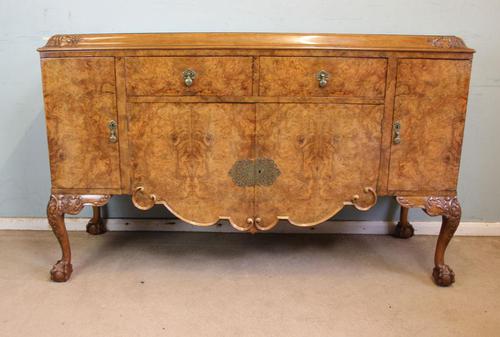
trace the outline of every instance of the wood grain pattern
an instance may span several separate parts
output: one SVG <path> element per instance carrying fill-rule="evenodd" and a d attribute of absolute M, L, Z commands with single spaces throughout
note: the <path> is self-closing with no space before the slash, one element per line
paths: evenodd
<path fill-rule="evenodd" d="M 187 96 L 191 95 L 238 96 L 252 96 L 252 88 L 253 61 L 251 57 L 135 57 L 125 59 L 127 79 L 127 94 L 131 96 Z M 187 87 L 184 82 L 183 72 L 188 69 L 196 71 L 196 77 L 191 87 Z"/>
<path fill-rule="evenodd" d="M 247 104 L 129 104 L 129 132 L 132 172 L 132 188 L 144 187 L 144 194 L 155 194 L 158 202 L 163 203 L 175 214 L 190 223 L 204 226 L 216 223 L 220 218 L 229 219 L 236 228 L 244 230 L 247 226 L 247 218 L 253 215 L 254 187 L 241 188 L 235 185 L 229 175 L 229 170 L 238 159 L 252 159 L 254 155 L 255 106 Z M 147 206 L 147 201 L 137 200 L 138 204 Z"/>
<path fill-rule="evenodd" d="M 256 157 L 273 158 L 282 173 L 272 186 L 256 187 L 256 215 L 262 219 L 261 228 L 269 229 L 276 224 L 278 218 L 287 218 L 296 225 L 313 225 L 327 220 L 339 211 L 345 204 L 350 202 L 354 194 L 359 194 L 363 203 L 369 206 L 373 196 L 364 192 L 365 187 L 376 188 L 380 157 L 381 122 L 383 114 L 383 106 L 307 104 L 259 104 L 257 112 Z"/>
<path fill-rule="evenodd" d="M 339 58 L 297 57 L 261 57 L 260 64 L 260 95 L 265 96 L 318 96 L 322 97 L 335 96 L 348 96 L 372 98 L 383 98 L 385 91 L 385 83 L 387 63 L 386 59 L 368 58 Z M 325 87 L 321 88 L 316 77 L 321 70 L 327 71 L 329 75 L 328 83 Z"/>
<path fill-rule="evenodd" d="M 396 89 L 394 120 L 401 122 L 401 143 L 391 147 L 391 155 L 389 185 L 389 190 L 408 190 L 412 191 L 433 190 L 456 190 L 467 101 L 468 88 L 471 61 L 442 60 L 401 60 L 398 69 L 398 81 Z"/>
<path fill-rule="evenodd" d="M 118 143 L 109 143 L 109 135 L 108 122 L 116 119 L 115 94 L 115 79 L 114 58 L 80 58 L 50 59 L 42 60 L 42 74 L 51 170 L 52 188 L 120 188 L 119 155 Z"/>

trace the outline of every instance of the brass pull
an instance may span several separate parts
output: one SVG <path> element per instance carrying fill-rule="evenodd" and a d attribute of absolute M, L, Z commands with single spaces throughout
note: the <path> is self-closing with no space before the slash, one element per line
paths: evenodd
<path fill-rule="evenodd" d="M 399 121 L 395 121 L 393 125 L 393 143 L 396 144 L 400 144 L 401 142 L 401 135 L 400 133 L 401 125 Z"/>
<path fill-rule="evenodd" d="M 108 127 L 110 131 L 109 140 L 110 143 L 116 143 L 117 141 L 117 122 L 113 120 L 112 120 L 108 123 Z"/>
<path fill-rule="evenodd" d="M 194 80 L 196 77 L 196 73 L 195 71 L 190 69 L 186 69 L 183 73 L 184 84 L 188 87 L 189 87 L 193 84 Z"/>
<path fill-rule="evenodd" d="M 317 79 L 319 83 L 319 87 L 323 88 L 324 87 L 327 85 L 330 75 L 327 71 L 323 70 L 321 70 L 321 71 L 317 73 L 316 78 Z"/>

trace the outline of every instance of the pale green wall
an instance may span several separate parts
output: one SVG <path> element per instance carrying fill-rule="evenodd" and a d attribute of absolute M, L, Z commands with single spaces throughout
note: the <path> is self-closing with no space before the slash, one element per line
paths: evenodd
<path fill-rule="evenodd" d="M 500 18 L 500 0 L 439 0 L 404 1 L 390 0 L 368 1 L 345 0 L 341 1 L 325 0 L 226 0 L 197 1 L 187 0 L 95 1 L 56 1 L 0 0 L 0 216 L 11 217 L 44 216 L 49 189 L 49 174 L 38 55 L 34 49 L 44 44 L 43 38 L 56 33 L 153 32 L 199 31 L 335 32 L 344 33 L 452 34 L 462 36 L 469 46 L 476 49 L 460 176 L 459 195 L 463 205 L 465 220 L 500 221 L 500 183 L 498 166 L 500 162 Z M 338 216 L 343 219 L 368 219 L 379 220 L 392 218 L 397 209 L 391 200 L 385 199 L 369 213 L 359 214 L 347 209 Z M 109 215 L 115 217 L 141 216 L 138 211 L 133 210 L 127 198 L 117 198 L 110 204 Z M 145 216 L 164 216 L 164 209 L 156 209 Z"/>

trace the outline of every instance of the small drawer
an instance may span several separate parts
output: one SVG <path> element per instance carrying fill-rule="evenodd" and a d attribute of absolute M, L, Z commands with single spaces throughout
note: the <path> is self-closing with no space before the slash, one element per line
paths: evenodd
<path fill-rule="evenodd" d="M 252 96 L 252 78 L 253 62 L 252 57 L 128 57 L 125 62 L 126 66 L 126 83 L 127 95 L 132 96 L 191 96 L 195 95 L 218 96 Z"/>
<path fill-rule="evenodd" d="M 339 97 L 382 98 L 385 94 L 387 60 L 383 58 L 354 58 L 332 57 L 260 57 L 260 82 L 259 95 L 264 96 L 288 96 Z"/>

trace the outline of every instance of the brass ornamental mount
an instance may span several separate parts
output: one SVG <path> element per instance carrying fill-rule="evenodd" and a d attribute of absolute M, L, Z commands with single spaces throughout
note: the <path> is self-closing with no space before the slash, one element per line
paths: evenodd
<path fill-rule="evenodd" d="M 109 140 L 110 143 L 116 143 L 117 141 L 117 122 L 113 120 L 112 120 L 108 122 L 108 127 L 110 131 Z"/>
<path fill-rule="evenodd" d="M 317 73 L 316 78 L 318 81 L 320 87 L 322 88 L 326 86 L 328 82 L 330 75 L 327 71 L 323 70 L 321 70 L 321 71 Z"/>
<path fill-rule="evenodd" d="M 230 170 L 229 174 L 236 185 L 240 187 L 261 186 L 271 186 L 281 173 L 275 162 L 271 159 L 265 158 L 258 158 L 254 160 L 245 159 L 236 161 Z"/>
<path fill-rule="evenodd" d="M 188 87 L 192 86 L 193 83 L 195 78 L 196 78 L 196 73 L 195 71 L 190 69 L 186 69 L 183 73 L 184 84 Z"/>

